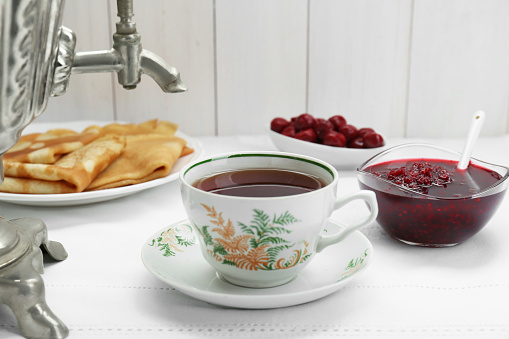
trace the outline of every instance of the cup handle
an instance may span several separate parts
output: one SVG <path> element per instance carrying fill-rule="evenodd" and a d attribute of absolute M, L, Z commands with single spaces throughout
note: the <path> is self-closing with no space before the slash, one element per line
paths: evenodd
<path fill-rule="evenodd" d="M 368 224 L 375 220 L 378 213 L 378 205 L 376 200 L 376 196 L 374 192 L 366 190 L 363 190 L 348 196 L 337 199 L 334 205 L 333 209 L 334 211 L 339 209 L 350 202 L 354 200 L 360 199 L 365 201 L 368 205 L 370 210 L 370 214 L 367 218 L 356 224 L 347 227 L 342 231 L 335 235 L 327 237 L 320 236 L 320 237 L 317 243 L 316 252 L 318 253 L 328 246 L 335 244 L 343 240 L 359 228 Z"/>

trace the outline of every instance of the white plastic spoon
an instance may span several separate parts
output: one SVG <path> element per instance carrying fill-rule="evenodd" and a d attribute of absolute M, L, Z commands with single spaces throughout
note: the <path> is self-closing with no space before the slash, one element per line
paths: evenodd
<path fill-rule="evenodd" d="M 469 165 L 473 149 L 479 135 L 485 119 L 485 113 L 482 111 L 477 111 L 474 115 L 472 120 L 464 149 L 460 159 L 457 165 L 457 171 L 463 171 L 467 169 Z"/>

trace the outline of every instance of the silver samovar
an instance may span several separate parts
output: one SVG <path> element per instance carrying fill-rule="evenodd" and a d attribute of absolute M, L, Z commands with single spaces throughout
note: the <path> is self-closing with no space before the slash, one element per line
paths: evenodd
<path fill-rule="evenodd" d="M 117 0 L 118 15 L 121 19 L 116 25 L 116 32 L 113 36 L 113 48 L 109 50 L 74 53 L 76 38 L 71 30 L 61 25 L 65 0 L 0 0 L 0 159 L 18 141 L 23 129 L 45 109 L 49 96 L 64 95 L 71 73 L 118 72 L 118 82 L 126 89 L 134 89 L 139 82 L 142 74 L 150 75 L 165 92 L 181 92 L 187 90 L 176 69 L 168 65 L 158 56 L 142 48 L 140 38 L 133 20 L 133 0 Z M 31 338 L 65 338 L 69 332 L 66 326 L 49 308 L 45 300 L 44 284 L 40 275 L 43 271 L 42 246 L 55 261 L 67 259 L 67 252 L 60 243 L 48 240 L 46 225 L 38 218 L 22 218 L 9 221 L 0 217 L 0 303 L 7 304 L 12 310 L 17 320 L 22 335 Z M 0 185 L 3 180 L 3 166 L 0 160 Z"/>

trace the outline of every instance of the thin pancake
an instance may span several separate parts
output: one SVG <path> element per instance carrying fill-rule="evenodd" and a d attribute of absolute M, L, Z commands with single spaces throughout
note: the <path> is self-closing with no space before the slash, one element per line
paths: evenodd
<path fill-rule="evenodd" d="M 62 156 L 78 149 L 98 138 L 100 134 L 96 131 L 90 131 L 83 133 L 78 133 L 72 130 L 60 129 L 47 131 L 46 133 L 35 133 L 22 136 L 18 142 L 2 157 L 6 160 L 27 163 L 53 164 Z"/>
<path fill-rule="evenodd" d="M 161 121 L 157 119 L 153 119 L 139 124 L 132 123 L 128 124 L 111 123 L 102 127 L 95 125 L 87 127 L 82 133 L 89 132 L 96 132 L 102 135 L 112 134 L 123 135 L 133 135 L 153 133 L 166 135 L 169 136 L 174 136 L 174 135 L 178 128 L 178 125 L 171 122 L 165 121 Z"/>
<path fill-rule="evenodd" d="M 6 160 L 4 162 L 4 169 L 6 177 L 5 183 L 0 186 L 0 191 L 4 192 L 19 193 L 48 194 L 82 192 L 98 174 L 110 165 L 122 152 L 125 146 L 125 136 L 109 135 L 100 138 L 77 150 L 68 154 L 60 159 L 54 164 L 36 164 L 15 162 Z"/>
<path fill-rule="evenodd" d="M 94 179 L 86 190 L 98 190 L 136 184 L 167 176 L 171 171 L 174 164 L 181 155 L 186 145 L 186 140 L 176 137 L 170 137 L 159 134 L 141 134 L 126 136 L 126 146 L 124 152 L 107 168 Z"/>

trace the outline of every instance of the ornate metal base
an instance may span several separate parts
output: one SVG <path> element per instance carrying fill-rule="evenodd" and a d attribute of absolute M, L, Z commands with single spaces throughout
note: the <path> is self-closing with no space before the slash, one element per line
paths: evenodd
<path fill-rule="evenodd" d="M 17 320 L 22 335 L 28 338 L 65 338 L 69 333 L 66 326 L 49 308 L 45 300 L 45 288 L 41 275 L 43 271 L 43 254 L 41 250 L 41 245 L 53 259 L 60 261 L 67 258 L 67 253 L 60 243 L 48 240 L 46 225 L 40 219 L 32 218 L 24 218 L 8 221 L 0 217 L 0 230 L 11 230 L 3 233 L 13 234 L 17 232 L 12 245 L 7 249 L 6 245 L 0 253 L 0 302 L 9 306 L 12 310 Z"/>

